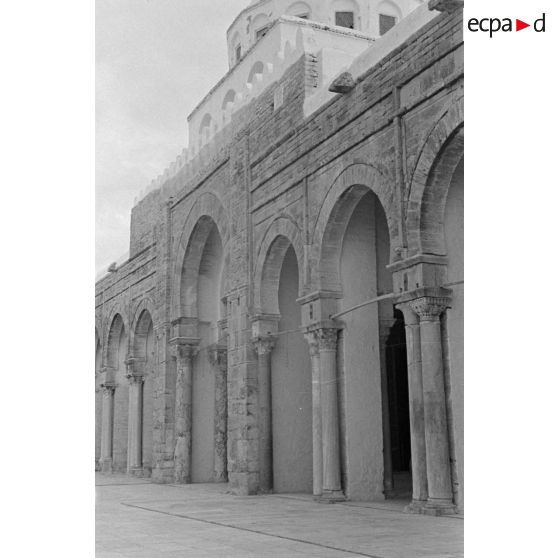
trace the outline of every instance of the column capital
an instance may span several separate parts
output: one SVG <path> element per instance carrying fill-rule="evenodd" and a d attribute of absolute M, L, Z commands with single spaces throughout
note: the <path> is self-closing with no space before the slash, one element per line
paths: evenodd
<path fill-rule="evenodd" d="M 266 335 L 262 336 L 254 337 L 252 341 L 254 349 L 259 356 L 263 356 L 270 353 L 273 349 L 276 341 L 276 337 L 272 335 Z"/>
<path fill-rule="evenodd" d="M 412 309 L 419 317 L 421 322 L 438 320 L 440 315 L 449 307 L 451 301 L 451 297 L 442 297 L 426 296 L 414 300 L 409 303 Z"/>
<path fill-rule="evenodd" d="M 177 337 L 170 340 L 169 343 L 173 356 L 178 360 L 194 359 L 199 349 L 199 338 L 191 338 Z"/>
<path fill-rule="evenodd" d="M 217 367 L 222 371 L 225 371 L 227 368 L 227 362 L 228 350 L 225 345 L 214 344 L 209 347 L 208 353 L 209 355 L 209 361 L 212 366 Z"/>
<path fill-rule="evenodd" d="M 308 326 L 306 330 L 307 334 L 314 334 L 318 345 L 319 351 L 335 351 L 337 347 L 337 343 L 338 331 L 343 328 L 339 322 L 331 320 L 326 320 Z"/>
<path fill-rule="evenodd" d="M 105 382 L 100 385 L 101 388 L 104 396 L 108 396 L 115 392 L 116 387 L 116 383 L 112 382 Z"/>
<path fill-rule="evenodd" d="M 131 385 L 136 384 L 140 384 L 144 383 L 145 379 L 145 378 L 142 374 L 128 373 L 126 377 Z"/>
<path fill-rule="evenodd" d="M 419 319 L 417 314 L 411 306 L 410 302 L 403 303 L 398 303 L 395 307 L 403 313 L 405 326 L 418 325 Z"/>

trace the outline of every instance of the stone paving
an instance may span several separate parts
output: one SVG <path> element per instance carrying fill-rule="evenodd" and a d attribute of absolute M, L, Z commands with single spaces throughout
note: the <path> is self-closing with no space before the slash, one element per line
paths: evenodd
<path fill-rule="evenodd" d="M 144 479 L 131 478 L 123 475 L 96 475 L 96 558 L 263 558 L 302 557 L 341 558 L 359 556 L 374 558 L 458 558 L 463 556 L 463 519 L 456 517 L 430 517 L 402 513 L 404 502 L 369 503 L 317 504 L 307 495 L 280 495 L 241 497 L 229 495 L 225 484 L 183 485 L 155 485 Z"/>

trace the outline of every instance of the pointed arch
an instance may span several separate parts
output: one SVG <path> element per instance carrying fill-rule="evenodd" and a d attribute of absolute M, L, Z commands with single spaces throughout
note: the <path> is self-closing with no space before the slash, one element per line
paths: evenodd
<path fill-rule="evenodd" d="M 228 259 L 229 228 L 228 219 L 224 208 L 218 197 L 212 191 L 201 194 L 192 207 L 186 219 L 175 251 L 174 268 L 172 276 L 172 297 L 171 318 L 175 319 L 185 316 L 197 316 L 197 279 L 204 248 L 214 225 L 216 227 L 223 247 L 225 263 Z M 189 303 L 184 304 L 187 298 Z"/>
<path fill-rule="evenodd" d="M 317 262 L 312 280 L 313 287 L 321 290 L 334 291 L 340 291 L 340 272 L 339 267 L 341 246 L 344 233 L 350 218 L 355 208 L 363 197 L 370 191 L 376 195 L 387 221 L 389 234 L 390 254 L 390 262 L 393 258 L 393 247 L 398 244 L 398 229 L 396 217 L 398 212 L 394 206 L 394 194 L 390 182 L 382 172 L 372 165 L 363 163 L 354 163 L 345 169 L 334 181 L 327 194 L 321 207 L 313 234 L 312 259 Z"/>
<path fill-rule="evenodd" d="M 453 173 L 463 156 L 464 146 L 464 123 L 461 103 L 457 103 L 445 112 L 433 127 L 423 145 L 413 173 L 406 214 L 409 255 L 421 253 L 445 255 L 445 244 L 443 229 L 445 202 Z"/>
<path fill-rule="evenodd" d="M 284 258 L 288 248 L 292 245 L 298 261 L 299 279 L 299 291 L 304 288 L 304 250 L 301 230 L 290 216 L 283 215 L 274 220 L 268 228 L 261 243 L 256 257 L 255 278 L 255 306 L 257 312 L 269 314 L 279 314 L 278 290 L 280 274 Z M 299 292 L 299 297 L 303 293 Z"/>

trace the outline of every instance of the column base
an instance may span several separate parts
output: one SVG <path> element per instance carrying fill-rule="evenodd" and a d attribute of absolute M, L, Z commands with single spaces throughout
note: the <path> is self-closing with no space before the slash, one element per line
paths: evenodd
<path fill-rule="evenodd" d="M 423 513 L 423 509 L 426 504 L 426 500 L 412 500 L 412 502 L 405 507 L 404 510 L 405 513 L 416 514 L 421 514 Z"/>
<path fill-rule="evenodd" d="M 259 491 L 259 477 L 258 473 L 252 472 L 229 472 L 229 487 L 233 495 L 244 496 L 257 495 Z"/>
<path fill-rule="evenodd" d="M 170 484 L 174 482 L 174 466 L 172 462 L 168 464 L 156 465 L 152 472 L 151 479 L 153 483 L 160 484 Z"/>
<path fill-rule="evenodd" d="M 321 504 L 332 504 L 346 501 L 346 498 L 342 491 L 324 491 L 320 496 L 314 496 L 314 501 Z"/>
<path fill-rule="evenodd" d="M 112 458 L 102 458 L 100 461 L 100 469 L 102 473 L 113 473 Z"/>
<path fill-rule="evenodd" d="M 457 509 L 455 505 L 452 501 L 448 500 L 428 500 L 422 508 L 421 514 L 425 515 L 436 516 L 453 515 L 457 513 Z"/>
<path fill-rule="evenodd" d="M 143 467 L 130 467 L 128 470 L 128 474 L 132 476 L 139 477 L 144 477 L 145 475 Z"/>
<path fill-rule="evenodd" d="M 228 477 L 227 473 L 219 472 L 215 472 L 213 476 L 213 482 L 216 483 L 227 483 L 228 481 Z"/>

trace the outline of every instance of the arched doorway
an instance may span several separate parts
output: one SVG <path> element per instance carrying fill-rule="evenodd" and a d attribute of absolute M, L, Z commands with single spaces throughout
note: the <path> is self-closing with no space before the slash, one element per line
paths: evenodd
<path fill-rule="evenodd" d="M 174 312 L 179 316 L 175 323 L 184 331 L 177 336 L 187 338 L 188 355 L 182 365 L 181 388 L 177 392 L 177 416 L 180 424 L 183 415 L 187 417 L 184 434 L 176 434 L 175 461 L 175 478 L 180 477 L 182 482 L 200 483 L 226 480 L 226 452 L 227 409 L 226 402 L 226 343 L 221 322 L 226 316 L 226 306 L 223 301 L 223 271 L 225 263 L 225 253 L 226 225 L 221 206 L 214 212 L 215 199 L 210 195 L 198 207 L 198 218 L 190 233 L 185 233 L 186 244 L 180 270 L 177 305 Z M 184 385 L 191 384 L 184 392 Z M 180 447 L 180 440 L 187 441 Z M 215 221 L 209 214 L 215 215 Z M 177 461 L 177 450 L 180 456 Z"/>
<path fill-rule="evenodd" d="M 311 366 L 308 345 L 300 330 L 301 320 L 301 310 L 297 300 L 299 296 L 299 266 L 295 251 L 285 237 L 278 241 L 286 247 L 278 276 L 278 307 L 280 318 L 278 326 L 279 332 L 271 358 L 271 392 L 273 492 L 278 493 L 312 493 L 312 399 Z"/>
<path fill-rule="evenodd" d="M 141 399 L 142 403 L 141 420 L 141 451 L 142 461 L 141 466 L 144 474 L 149 475 L 151 472 L 153 461 L 153 399 L 155 364 L 155 342 L 152 317 L 148 310 L 143 310 L 137 322 L 134 335 L 134 356 L 137 361 L 138 370 L 143 376 L 142 395 Z"/>
<path fill-rule="evenodd" d="M 102 421 L 102 401 L 101 380 L 100 373 L 102 357 L 101 356 L 101 345 L 98 332 L 96 327 L 95 332 L 95 469 L 99 469 L 99 461 L 101 457 L 101 443 Z"/>
<path fill-rule="evenodd" d="M 451 285 L 452 295 L 451 307 L 447 309 L 445 317 L 442 321 L 442 333 L 444 340 L 445 367 L 447 372 L 446 389 L 446 398 L 450 401 L 448 412 L 452 461 L 452 472 L 455 503 L 463 510 L 464 472 L 464 362 L 464 197 L 464 160 L 462 156 L 451 177 L 446 202 L 444 216 L 444 232 L 447 260 L 447 282 Z"/>
<path fill-rule="evenodd" d="M 213 482 L 214 476 L 215 434 L 215 371 L 210 354 L 211 349 L 219 340 L 218 322 L 223 315 L 223 306 L 221 300 L 221 288 L 224 257 L 223 243 L 216 224 L 212 220 L 208 226 L 199 264 L 196 288 L 196 310 L 198 321 L 199 351 L 194 364 L 192 396 L 192 482 L 196 483 Z"/>
<path fill-rule="evenodd" d="M 110 329 L 107 362 L 108 366 L 114 371 L 114 377 L 116 385 L 114 396 L 113 444 L 112 459 L 112 465 L 113 471 L 126 472 L 127 468 L 128 428 L 129 388 L 129 383 L 126 377 L 127 339 L 124 323 L 121 315 L 117 314 L 114 318 Z"/>
<path fill-rule="evenodd" d="M 393 303 L 389 299 L 369 304 L 362 304 L 392 291 L 392 279 L 387 267 L 390 261 L 390 237 L 387 218 L 379 198 L 370 188 L 362 185 L 354 185 L 344 189 L 333 206 L 324 230 L 320 259 L 320 271 L 321 289 L 339 292 L 338 305 L 342 327 L 338 341 L 339 410 L 342 483 L 347 497 L 353 500 L 374 500 L 383 498 L 389 485 L 386 473 L 391 480 L 391 450 L 390 419 L 387 376 L 386 344 L 395 321 Z"/>

